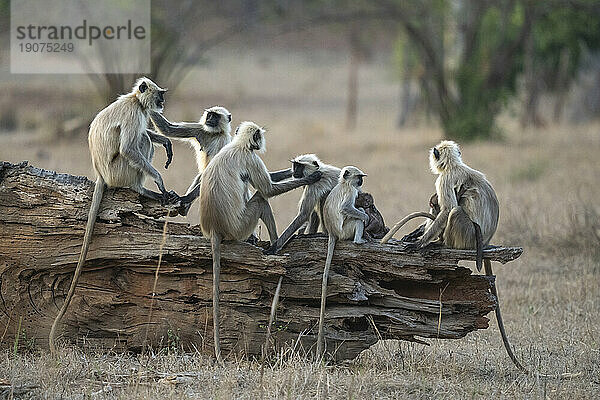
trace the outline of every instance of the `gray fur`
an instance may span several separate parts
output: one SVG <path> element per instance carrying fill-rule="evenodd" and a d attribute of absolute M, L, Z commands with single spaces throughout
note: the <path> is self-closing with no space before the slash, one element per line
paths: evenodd
<path fill-rule="evenodd" d="M 129 94 L 122 95 L 114 102 L 98 113 L 91 124 L 88 138 L 93 167 L 97 178 L 80 255 L 67 296 L 53 323 L 49 337 L 50 351 L 55 354 L 56 349 L 54 341 L 57 328 L 72 299 L 86 256 L 105 186 L 114 187 L 128 187 L 145 196 L 163 201 L 169 197 L 172 202 L 176 196 L 174 192 L 166 193 L 161 175 L 151 164 L 154 153 L 153 140 L 165 145 L 165 140 L 156 138 L 146 130 L 150 110 L 162 111 L 164 102 L 164 91 L 148 78 L 143 77 L 138 80 Z M 152 177 L 162 193 L 153 192 L 143 187 L 146 176 Z"/>
<path fill-rule="evenodd" d="M 216 154 L 205 170 L 200 185 L 200 224 L 204 235 L 211 239 L 213 251 L 213 319 L 215 355 L 220 362 L 221 356 L 219 338 L 219 299 L 218 276 L 220 272 L 220 257 L 218 244 L 223 240 L 244 240 L 252 234 L 260 219 L 265 223 L 272 243 L 277 240 L 275 221 L 267 199 L 298 187 L 316 182 L 322 173 L 317 172 L 305 178 L 284 181 L 279 183 L 273 182 L 265 165 L 257 153 L 265 151 L 264 129 L 251 122 L 242 122 L 238 128 L 232 141 Z M 250 184 L 257 192 L 248 200 L 247 195 Z"/>
<path fill-rule="evenodd" d="M 199 196 L 199 190 L 202 174 L 213 157 L 226 145 L 231 142 L 231 114 L 226 108 L 218 106 L 214 106 L 205 110 L 198 123 L 191 123 L 187 122 L 173 123 L 168 120 L 160 113 L 151 113 L 150 117 L 156 129 L 163 135 L 179 139 L 193 139 L 188 141 L 195 150 L 198 173 L 192 182 L 182 200 L 182 206 L 179 211 L 180 214 L 186 215 L 192 202 Z M 219 115 L 218 125 L 214 127 L 206 124 L 207 116 L 211 112 Z"/>
<path fill-rule="evenodd" d="M 306 177 L 316 171 L 320 171 L 323 175 L 319 181 L 313 184 L 305 186 L 303 193 L 299 202 L 298 213 L 294 219 L 278 239 L 268 252 L 274 254 L 281 250 L 295 232 L 310 219 L 310 223 L 308 229 L 308 233 L 316 233 L 319 226 L 319 222 L 322 218 L 321 211 L 321 205 L 324 201 L 330 192 L 337 185 L 341 170 L 338 168 L 321 162 L 315 154 L 305 154 L 292 159 L 292 163 L 297 163 L 303 165 L 302 177 Z"/>
<path fill-rule="evenodd" d="M 485 246 L 489 244 L 497 228 L 499 213 L 499 204 L 494 190 L 485 175 L 463 163 L 458 145 L 451 141 L 442 141 L 436 148 L 439 153 L 439 158 L 435 158 L 433 150 L 430 155 L 430 165 L 433 172 L 439 175 L 436 181 L 436 191 L 440 210 L 434 221 L 426 227 L 425 232 L 422 237 L 417 243 L 417 247 L 422 247 L 442 236 L 445 246 L 460 249 L 475 249 L 477 244 L 473 223 L 478 224 L 481 230 L 482 245 Z M 462 193 L 459 197 L 458 193 Z"/>
<path fill-rule="evenodd" d="M 331 190 L 324 203 L 323 210 L 323 223 L 329 234 L 328 248 L 322 283 L 322 289 L 320 315 L 317 342 L 317 356 L 321 355 L 323 351 L 324 315 L 326 303 L 328 275 L 335 247 L 336 241 L 353 239 L 355 244 L 361 244 L 367 242 L 362 238 L 364 228 L 369 218 L 367 214 L 354 206 L 364 174 L 361 170 L 352 166 L 347 166 L 342 169 L 339 175 L 338 184 Z"/>

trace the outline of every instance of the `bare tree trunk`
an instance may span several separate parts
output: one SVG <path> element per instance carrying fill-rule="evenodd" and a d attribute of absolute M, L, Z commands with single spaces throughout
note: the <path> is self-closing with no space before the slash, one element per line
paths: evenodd
<path fill-rule="evenodd" d="M 413 93 L 413 79 L 409 57 L 406 53 L 404 59 L 402 83 L 400 87 L 400 109 L 398 117 L 397 126 L 400 128 L 404 127 L 407 123 L 410 116 L 414 113 L 418 99 L 418 93 Z"/>
<path fill-rule="evenodd" d="M 348 87 L 348 92 L 346 112 L 346 129 L 353 130 L 356 128 L 358 108 L 358 71 L 360 60 L 360 45 L 358 29 L 354 26 L 350 30 L 349 38 L 350 56 L 349 64 Z"/>
<path fill-rule="evenodd" d="M 544 126 L 545 124 L 539 114 L 539 102 L 542 84 L 538 71 L 536 70 L 536 66 L 534 48 L 534 38 L 531 33 L 527 38 L 525 44 L 525 55 L 524 53 L 525 63 L 524 67 L 525 71 L 525 87 L 526 97 L 523 112 L 521 119 L 521 126 L 524 127 L 530 126 L 539 127 Z"/>
<path fill-rule="evenodd" d="M 63 321 L 61 332 L 65 340 L 119 350 L 141 351 L 146 345 L 156 347 L 175 345 L 212 354 L 212 270 L 210 241 L 200 236 L 198 228 L 170 221 L 157 285 L 154 281 L 164 222 L 156 219 L 166 212 L 159 204 L 148 200 L 127 189 L 108 189 L 103 198 L 90 249 L 73 302 Z M 438 248 L 419 252 L 406 252 L 397 242 L 385 245 L 370 243 L 360 246 L 341 241 L 336 248 L 331 269 L 325 324 L 326 349 L 338 360 L 353 358 L 382 338 L 420 341 L 419 337 L 455 339 L 488 326 L 487 314 L 495 308 L 496 300 L 489 291 L 493 277 L 472 274 L 470 269 L 457 265 L 460 260 L 475 260 L 475 251 Z M 0 297 L 0 349 L 13 345 L 17 336 L 26 334 L 27 339 L 46 347 L 49 328 L 64 298 L 77 262 L 93 186 L 87 179 L 34 168 L 25 164 L 0 163 Z M 223 242 L 221 286 L 221 343 L 224 354 L 260 356 L 265 337 L 271 304 L 279 279 L 284 278 L 272 337 L 278 347 L 294 345 L 299 352 L 310 352 L 315 342 L 319 315 L 320 285 L 328 237 L 322 234 L 293 239 L 279 256 L 264 256 L 261 248 L 242 242 Z M 484 252 L 484 257 L 504 263 L 521 256 L 521 248 L 495 248 Z"/>
<path fill-rule="evenodd" d="M 570 62 L 570 54 L 568 49 L 563 49 L 560 54 L 559 67 L 557 74 L 556 92 L 557 92 L 556 100 L 554 106 L 553 117 L 553 121 L 557 123 L 562 119 L 566 98 L 568 93 L 569 85 L 568 69 Z"/>

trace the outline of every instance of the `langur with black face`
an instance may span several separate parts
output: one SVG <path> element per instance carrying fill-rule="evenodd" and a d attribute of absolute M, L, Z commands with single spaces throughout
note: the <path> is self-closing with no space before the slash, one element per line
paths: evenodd
<path fill-rule="evenodd" d="M 208 165 L 202 176 L 199 193 L 200 201 L 200 224 L 204 235 L 211 239 L 213 262 L 213 322 L 215 355 L 218 361 L 222 361 L 220 346 L 219 323 L 219 297 L 221 242 L 225 240 L 246 240 L 254 231 L 260 218 L 266 226 L 272 245 L 277 241 L 276 225 L 268 199 L 304 185 L 312 184 L 319 180 L 322 174 L 319 170 L 306 177 L 275 183 L 258 153 L 265 152 L 265 130 L 252 122 L 242 122 L 237 129 L 233 140 L 218 153 Z M 249 184 L 253 186 L 256 191 L 252 198 L 248 199 Z"/>
<path fill-rule="evenodd" d="M 355 208 L 355 202 L 361 186 L 366 175 L 359 169 L 353 166 L 346 166 L 340 172 L 338 183 L 330 192 L 325 201 L 323 208 L 323 223 L 328 232 L 329 236 L 326 260 L 322 282 L 322 290 L 318 332 L 317 345 L 317 356 L 321 356 L 323 349 L 324 315 L 326 302 L 328 277 L 336 242 L 340 240 L 352 240 L 357 244 L 362 244 L 366 242 L 363 238 L 364 227 L 370 221 L 368 216 L 363 210 Z"/>
<path fill-rule="evenodd" d="M 162 204 L 173 204 L 179 202 L 179 197 L 173 192 L 167 192 L 160 174 L 151 164 L 154 153 L 153 143 L 162 144 L 167 150 L 168 159 L 165 168 L 169 165 L 172 156 L 171 145 L 169 139 L 146 129 L 150 111 L 162 112 L 164 104 L 164 94 L 166 90 L 162 89 L 146 77 L 138 79 L 130 93 L 121 96 L 114 102 L 99 112 L 91 123 L 88 138 L 93 167 L 97 177 L 80 255 L 67 296 L 53 323 L 49 337 L 50 351 L 55 354 L 56 349 L 54 341 L 57 327 L 72 299 L 87 253 L 95 221 L 97 217 L 105 187 L 127 187 L 146 197 L 161 201 Z M 144 182 L 147 175 L 152 178 L 162 193 L 157 193 L 144 188 Z"/>
<path fill-rule="evenodd" d="M 306 177 L 317 171 L 322 173 L 321 179 L 317 182 L 313 184 L 305 186 L 302 196 L 299 202 L 299 210 L 297 215 L 287 228 L 277 240 L 265 253 L 268 254 L 275 254 L 280 251 L 296 231 L 309 221 L 309 226 L 305 229 L 309 234 L 313 234 L 317 232 L 322 216 L 322 211 L 325 200 L 333 188 L 338 183 L 341 169 L 324 163 L 314 154 L 303 154 L 291 160 L 293 177 L 299 179 Z"/>
<path fill-rule="evenodd" d="M 494 190 L 484 174 L 466 165 L 462 160 L 459 147 L 454 141 L 443 141 L 430 151 L 430 167 L 433 173 L 438 174 L 436 182 L 436 195 L 430 199 L 431 211 L 435 213 L 432 222 L 426 224 L 423 235 L 416 242 L 408 244 L 407 248 L 421 248 L 441 237 L 443 244 L 448 247 L 459 249 L 474 249 L 478 250 L 477 267 L 481 271 L 482 259 L 482 248 L 488 245 L 497 228 L 499 213 L 499 204 Z M 385 243 L 393 235 L 402 224 L 408 221 L 409 216 L 396 225 L 381 242 Z"/>
<path fill-rule="evenodd" d="M 181 206 L 178 211 L 180 215 L 186 216 L 192 203 L 198 197 L 201 177 L 203 172 L 210 161 L 223 147 L 231 141 L 231 125 L 232 115 L 226 108 L 218 106 L 214 106 L 205 110 L 199 121 L 196 123 L 185 122 L 173 123 L 168 120 L 161 114 L 153 111 L 150 115 L 152 121 L 157 131 L 166 136 L 178 139 L 193 139 L 188 141 L 195 150 L 198 169 L 198 173 L 185 194 L 181 199 Z"/>

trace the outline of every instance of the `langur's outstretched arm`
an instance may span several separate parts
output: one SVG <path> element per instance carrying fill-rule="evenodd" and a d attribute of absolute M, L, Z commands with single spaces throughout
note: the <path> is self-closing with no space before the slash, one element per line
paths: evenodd
<path fill-rule="evenodd" d="M 250 166 L 248 173 L 252 185 L 265 199 L 276 196 L 299 187 L 317 182 L 321 178 L 322 174 L 320 171 L 317 171 L 307 177 L 280 182 L 273 182 L 266 167 L 260 158 L 256 157 L 254 161 Z"/>
<path fill-rule="evenodd" d="M 162 114 L 154 111 L 150 113 L 150 117 L 157 131 L 163 135 L 176 138 L 194 138 L 205 134 L 206 132 L 201 123 L 173 123 L 166 119 Z"/>
<path fill-rule="evenodd" d="M 292 176 L 292 168 L 282 170 L 269 173 L 272 182 L 279 182 L 285 179 L 291 178 Z"/>

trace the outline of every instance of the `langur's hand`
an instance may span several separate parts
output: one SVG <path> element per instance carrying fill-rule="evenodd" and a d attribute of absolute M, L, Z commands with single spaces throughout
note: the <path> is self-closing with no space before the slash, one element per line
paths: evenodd
<path fill-rule="evenodd" d="M 366 228 L 370 220 L 370 217 L 361 206 L 357 209 L 362 212 L 364 214 L 361 219 L 364 223 Z"/>
<path fill-rule="evenodd" d="M 163 192 L 163 198 L 161 202 L 163 206 L 172 207 L 177 207 L 181 206 L 181 197 L 174 191 L 172 190 L 167 192 Z"/>
<path fill-rule="evenodd" d="M 314 172 L 305 178 L 304 178 L 308 185 L 315 183 L 321 179 L 323 174 L 321 171 L 316 171 Z"/>

